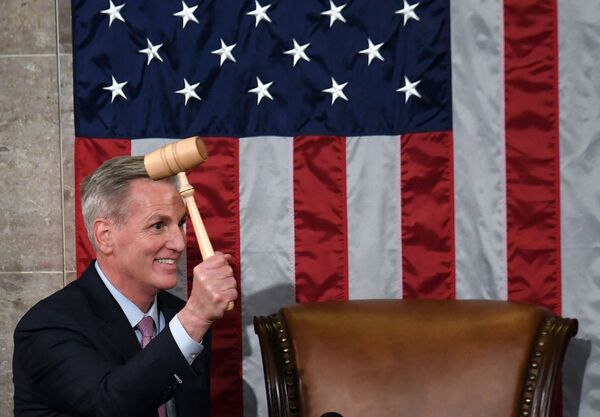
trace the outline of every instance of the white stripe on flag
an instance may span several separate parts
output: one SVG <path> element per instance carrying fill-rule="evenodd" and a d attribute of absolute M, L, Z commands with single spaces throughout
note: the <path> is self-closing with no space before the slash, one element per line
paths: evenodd
<path fill-rule="evenodd" d="M 347 177 L 348 268 L 349 299 L 386 298 L 402 298 L 402 292 L 400 194 L 400 138 L 396 136 L 380 136 L 378 137 L 348 137 L 346 145 Z"/>
<path fill-rule="evenodd" d="M 150 139 L 137 139 L 131 141 L 131 155 L 134 156 L 144 155 L 170 143 L 178 141 L 174 139 L 152 138 Z M 168 291 L 186 301 L 187 298 L 187 269 L 186 254 L 184 251 L 178 263 L 177 268 L 178 283 L 176 287 Z"/>
<path fill-rule="evenodd" d="M 565 359 L 563 381 L 565 417 L 588 416 L 597 415 L 600 408 L 600 183 L 600 134 L 597 127 L 600 116 L 600 73 L 598 67 L 600 60 L 600 33 L 598 3 L 559 0 L 559 73 L 561 189 L 562 293 L 562 315 L 579 319 L 579 331 L 576 339 L 572 341 Z"/>
<path fill-rule="evenodd" d="M 451 1 L 453 114 L 455 212 L 456 298 L 507 299 L 506 245 L 506 197 L 505 170 L 504 99 L 502 1 L 493 1 L 483 8 L 479 0 Z"/>
<path fill-rule="evenodd" d="M 253 330 L 253 316 L 273 314 L 278 307 L 295 302 L 294 281 L 294 238 L 292 164 L 293 152 L 293 139 L 277 137 L 240 138 L 239 156 L 240 164 L 239 168 L 241 272 L 243 351 L 244 405 L 244 416 L 264 416 L 268 414 L 267 408 L 262 364 L 259 344 Z"/>

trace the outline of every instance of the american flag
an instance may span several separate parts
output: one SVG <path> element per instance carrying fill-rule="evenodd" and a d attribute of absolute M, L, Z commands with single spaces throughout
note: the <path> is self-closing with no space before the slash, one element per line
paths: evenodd
<path fill-rule="evenodd" d="M 188 175 L 195 188 L 199 207 L 216 250 L 232 254 L 242 297 L 234 310 L 216 325 L 213 346 L 211 416 L 267 416 L 260 352 L 252 327 L 252 316 L 273 313 L 283 304 L 316 300 L 374 298 L 484 298 L 534 302 L 581 321 L 580 338 L 571 345 L 564 373 L 564 415 L 589 415 L 600 408 L 600 320 L 594 308 L 600 301 L 598 253 L 600 187 L 597 183 L 600 152 L 596 148 L 600 104 L 597 71 L 600 29 L 592 24 L 600 15 L 594 7 L 554 0 L 419 0 L 304 0 L 184 0 L 73 0 L 76 185 L 105 159 L 122 154 L 144 154 L 165 144 L 192 135 L 202 136 L 209 150 L 209 161 Z M 93 257 L 77 206 L 77 262 L 79 273 Z M 200 257 L 190 226 L 186 261 L 181 266 L 182 286 L 176 290 L 185 296 L 187 279 Z"/>

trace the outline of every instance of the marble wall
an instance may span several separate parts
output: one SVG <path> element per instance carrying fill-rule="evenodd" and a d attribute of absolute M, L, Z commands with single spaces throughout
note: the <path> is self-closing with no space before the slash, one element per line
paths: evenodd
<path fill-rule="evenodd" d="M 13 348 L 13 330 L 20 317 L 30 306 L 75 278 L 74 232 L 73 147 L 74 130 L 73 118 L 70 0 L 0 0 L 0 268 L 0 417 L 13 416 L 13 393 L 11 364 Z"/>

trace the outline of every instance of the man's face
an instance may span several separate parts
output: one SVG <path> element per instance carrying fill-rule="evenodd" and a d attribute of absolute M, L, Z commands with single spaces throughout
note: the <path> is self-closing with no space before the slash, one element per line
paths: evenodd
<path fill-rule="evenodd" d="M 128 216 L 124 224 L 113 227 L 113 245 L 112 260 L 120 281 L 133 291 L 141 295 L 150 297 L 162 290 L 172 288 L 177 284 L 176 268 L 178 260 L 185 248 L 185 237 L 184 227 L 186 216 L 186 210 L 181 198 L 174 186 L 164 181 L 154 181 L 147 179 L 139 179 L 131 182 L 127 210 Z"/>

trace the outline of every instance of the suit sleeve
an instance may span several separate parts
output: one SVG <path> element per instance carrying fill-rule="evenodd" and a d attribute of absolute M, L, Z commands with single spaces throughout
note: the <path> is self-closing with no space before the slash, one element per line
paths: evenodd
<path fill-rule="evenodd" d="M 71 317 L 42 317 L 38 315 L 21 321 L 15 332 L 15 363 L 31 388 L 49 407 L 71 414 L 104 417 L 127 417 L 152 415 L 159 405 L 165 403 L 181 389 L 185 390 L 192 386 L 198 386 L 198 379 L 208 380 L 208 369 L 203 364 L 208 353 L 203 352 L 191 367 L 177 346 L 168 326 L 144 349 L 139 351 L 124 363 L 117 363 L 99 349 Z"/>

